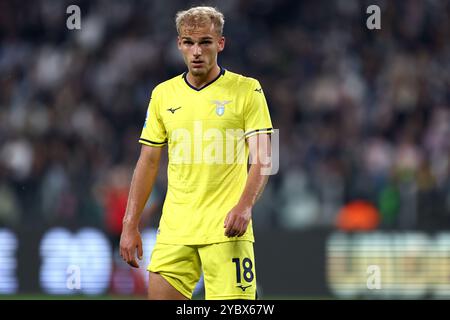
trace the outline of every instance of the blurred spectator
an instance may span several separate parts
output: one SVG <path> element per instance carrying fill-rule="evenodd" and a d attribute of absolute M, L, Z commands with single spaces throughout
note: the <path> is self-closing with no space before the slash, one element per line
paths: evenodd
<path fill-rule="evenodd" d="M 366 201 L 360 200 L 356 200 L 349 203 L 342 208 L 337 216 L 336 224 L 337 228 L 343 231 L 368 231 L 373 230 L 377 228 L 380 222 L 380 216 L 378 210 L 370 203 Z"/>
<path fill-rule="evenodd" d="M 20 209 L 18 205 L 18 199 L 14 191 L 8 183 L 3 179 L 5 171 L 0 164 L 0 225 L 13 226 L 17 226 L 20 220 Z"/>

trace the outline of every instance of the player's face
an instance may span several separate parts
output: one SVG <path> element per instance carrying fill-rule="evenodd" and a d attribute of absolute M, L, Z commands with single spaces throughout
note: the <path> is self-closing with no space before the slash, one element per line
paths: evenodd
<path fill-rule="evenodd" d="M 189 71 L 194 77 L 207 77 L 209 73 L 217 64 L 217 54 L 224 49 L 225 40 L 223 36 L 219 36 L 216 32 L 213 24 L 194 28 L 185 27 L 180 30 L 180 34 L 178 37 L 178 47 L 182 54 Z"/>

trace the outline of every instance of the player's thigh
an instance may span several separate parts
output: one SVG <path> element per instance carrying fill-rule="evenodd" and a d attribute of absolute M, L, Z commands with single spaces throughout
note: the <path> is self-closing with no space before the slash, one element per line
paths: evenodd
<path fill-rule="evenodd" d="M 149 272 L 149 277 L 148 298 L 150 300 L 187 300 L 188 298 L 179 291 L 172 286 L 163 276 L 157 273 Z"/>
<path fill-rule="evenodd" d="M 159 274 L 169 284 L 184 296 L 190 300 L 195 287 L 201 276 L 201 269 L 200 260 L 197 248 L 191 246 L 177 245 L 173 245 L 157 243 L 152 252 L 150 263 L 147 269 L 150 272 Z M 162 290 L 163 289 L 158 287 L 158 279 L 155 278 L 157 282 L 152 284 L 150 281 L 149 287 L 153 287 L 148 291 L 154 293 Z"/>
<path fill-rule="evenodd" d="M 203 246 L 198 249 L 203 268 L 205 285 L 205 299 L 255 299 L 256 295 L 256 276 L 253 243 L 249 241 L 231 241 Z"/>

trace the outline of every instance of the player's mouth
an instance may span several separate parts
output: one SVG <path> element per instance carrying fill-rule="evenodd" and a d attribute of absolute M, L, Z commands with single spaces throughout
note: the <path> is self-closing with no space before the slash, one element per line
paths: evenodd
<path fill-rule="evenodd" d="M 191 63 L 194 68 L 196 68 L 200 67 L 205 63 L 202 61 L 192 61 Z"/>

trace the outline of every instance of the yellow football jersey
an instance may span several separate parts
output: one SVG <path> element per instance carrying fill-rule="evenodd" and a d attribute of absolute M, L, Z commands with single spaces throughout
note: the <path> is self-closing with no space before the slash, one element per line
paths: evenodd
<path fill-rule="evenodd" d="M 157 241 L 161 243 L 194 245 L 207 244 L 237 240 L 254 240 L 251 222 L 246 232 L 242 237 L 227 238 L 224 234 L 224 221 L 227 214 L 238 202 L 244 189 L 247 178 L 248 148 L 245 138 L 256 134 L 273 132 L 268 106 L 259 82 L 253 79 L 222 69 L 217 78 L 198 90 L 187 82 L 186 73 L 159 84 L 153 91 L 148 108 L 145 122 L 139 142 L 154 147 L 160 147 L 168 144 L 168 187 L 158 231 Z"/>

